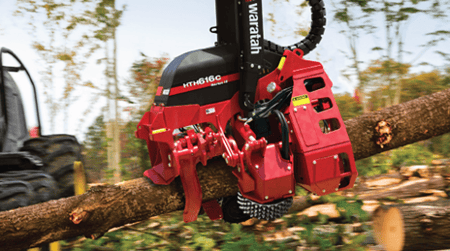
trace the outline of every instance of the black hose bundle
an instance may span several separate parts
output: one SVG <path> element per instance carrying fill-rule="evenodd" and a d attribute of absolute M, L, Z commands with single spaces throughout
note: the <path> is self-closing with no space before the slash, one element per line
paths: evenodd
<path fill-rule="evenodd" d="M 262 118 L 267 118 L 271 113 L 275 114 L 278 118 L 281 124 L 282 144 L 281 154 L 284 159 L 289 160 L 289 128 L 286 120 L 283 113 L 280 111 L 285 104 L 290 102 L 292 94 L 293 86 L 284 89 L 277 93 L 274 98 L 269 101 L 255 105 L 255 110 L 249 114 L 253 115 L 247 120 L 247 123 Z"/>

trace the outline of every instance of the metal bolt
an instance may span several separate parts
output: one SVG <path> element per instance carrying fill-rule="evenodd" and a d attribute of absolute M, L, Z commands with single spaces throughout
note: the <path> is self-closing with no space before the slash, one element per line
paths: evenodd
<path fill-rule="evenodd" d="M 245 150 L 248 150 L 249 148 L 249 144 L 245 144 Z"/>
<path fill-rule="evenodd" d="M 293 133 L 293 130 L 289 131 L 292 133 Z"/>
<path fill-rule="evenodd" d="M 258 65 L 258 69 L 261 69 L 261 67 L 262 66 Z"/>
<path fill-rule="evenodd" d="M 269 197 L 267 196 L 265 196 L 266 201 Z"/>
<path fill-rule="evenodd" d="M 335 191 L 338 191 L 339 189 L 340 188 L 335 188 Z"/>
<path fill-rule="evenodd" d="M 222 155 L 222 157 L 225 159 L 226 156 L 224 152 Z"/>
<path fill-rule="evenodd" d="M 303 106 L 303 109 L 306 110 L 308 108 L 305 106 Z"/>
<path fill-rule="evenodd" d="M 314 160 L 313 163 L 315 165 L 318 163 Z"/>
<path fill-rule="evenodd" d="M 229 162 L 228 158 L 225 158 L 225 159 L 226 164 L 230 163 Z"/>
<path fill-rule="evenodd" d="M 288 166 L 287 169 L 290 170 L 291 170 L 291 166 Z"/>
<path fill-rule="evenodd" d="M 251 64 L 250 67 L 253 68 L 254 68 L 254 64 Z"/>
<path fill-rule="evenodd" d="M 267 88 L 267 92 L 272 93 L 274 90 L 275 92 L 276 87 L 276 83 L 274 82 L 272 82 L 268 84 Z"/>
<path fill-rule="evenodd" d="M 238 172 L 242 171 L 241 170 L 239 166 L 238 167 Z"/>
<path fill-rule="evenodd" d="M 292 194 L 292 190 L 289 190 L 289 194 Z"/>
<path fill-rule="evenodd" d="M 294 112 L 297 112 L 297 108 L 294 108 Z"/>
<path fill-rule="evenodd" d="M 321 191 L 324 193 L 327 191 L 324 189 Z"/>
<path fill-rule="evenodd" d="M 168 155 L 168 160 L 171 161 L 171 157 L 172 156 Z"/>
<path fill-rule="evenodd" d="M 171 163 L 168 163 L 168 167 L 171 167 Z"/>
<path fill-rule="evenodd" d="M 338 159 L 338 155 L 334 155 L 334 159 Z"/>
<path fill-rule="evenodd" d="M 249 138 L 249 140 L 254 141 L 256 140 L 254 136 L 250 135 Z"/>
<path fill-rule="evenodd" d="M 241 67 L 242 71 L 244 68 L 245 67 Z"/>
<path fill-rule="evenodd" d="M 174 146 L 177 147 L 178 143 L 176 142 L 175 141 Z"/>
<path fill-rule="evenodd" d="M 255 165 L 255 169 L 259 169 L 259 165 Z"/>
<path fill-rule="evenodd" d="M 290 121 L 288 119 L 287 123 L 290 124 Z"/>
<path fill-rule="evenodd" d="M 241 3 L 239 0 L 238 2 L 239 6 Z"/>

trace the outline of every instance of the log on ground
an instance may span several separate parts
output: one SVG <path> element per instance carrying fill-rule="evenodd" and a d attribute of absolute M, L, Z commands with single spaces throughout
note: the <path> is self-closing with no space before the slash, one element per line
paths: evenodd
<path fill-rule="evenodd" d="M 426 179 L 408 180 L 394 186 L 390 186 L 386 188 L 362 192 L 358 193 L 358 198 L 366 200 L 376 200 L 385 198 L 396 199 L 412 198 L 413 197 L 424 196 L 423 191 L 430 190 L 441 190 L 445 189 L 448 185 L 446 179 L 441 176 L 433 176 L 433 177 Z"/>
<path fill-rule="evenodd" d="M 375 239 L 380 244 L 388 251 L 413 250 L 437 250 L 448 249 L 450 246 L 450 200 L 439 201 L 413 204 L 408 204 L 385 206 L 381 206 L 374 211 L 373 218 L 373 223 Z"/>
<path fill-rule="evenodd" d="M 82 235 L 93 236 L 98 236 L 110 229 L 150 218 L 149 217 L 182 209 L 184 205 L 183 190 L 178 181 L 168 186 L 159 186 L 151 185 L 142 178 L 116 185 L 97 188 L 83 195 L 50 202 L 0 213 L 0 246 L 8 250 L 17 250 Z M 421 98 L 345 121 L 346 126 L 353 149 L 355 159 L 362 159 L 381 152 L 450 132 L 450 106 L 446 105 L 450 97 L 450 89 L 442 92 L 432 94 Z M 208 200 L 237 193 L 236 180 L 231 173 L 231 169 L 222 161 L 209 160 L 207 167 L 198 168 L 198 173 L 203 192 L 203 200 Z M 380 130 L 381 123 L 385 127 Z"/>

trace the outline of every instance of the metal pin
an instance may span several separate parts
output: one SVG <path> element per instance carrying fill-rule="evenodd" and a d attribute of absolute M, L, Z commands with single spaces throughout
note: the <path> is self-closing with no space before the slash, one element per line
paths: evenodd
<path fill-rule="evenodd" d="M 168 167 L 171 167 L 171 165 L 172 164 L 168 163 Z"/>
<path fill-rule="evenodd" d="M 303 106 L 303 109 L 306 110 L 308 108 L 305 106 Z"/>
<path fill-rule="evenodd" d="M 259 165 L 255 165 L 255 169 L 259 169 Z"/>
<path fill-rule="evenodd" d="M 297 108 L 294 108 L 294 112 L 297 112 Z"/>
<path fill-rule="evenodd" d="M 317 162 L 316 161 L 315 159 L 313 162 L 313 163 L 315 166 Z"/>
<path fill-rule="evenodd" d="M 327 191 L 324 189 L 321 191 L 324 193 Z"/>
<path fill-rule="evenodd" d="M 252 67 L 250 68 L 254 68 L 254 64 L 249 65 Z"/>
<path fill-rule="evenodd" d="M 291 166 L 288 166 L 287 169 L 290 170 L 291 170 Z"/>
<path fill-rule="evenodd" d="M 172 156 L 168 155 L 168 160 L 171 161 L 171 157 Z"/>
<path fill-rule="evenodd" d="M 339 189 L 340 188 L 335 188 L 335 191 L 338 191 Z"/>
<path fill-rule="evenodd" d="M 267 92 L 272 93 L 274 90 L 275 92 L 276 87 L 276 83 L 274 82 L 270 82 L 272 83 L 269 83 L 266 89 L 267 89 Z"/>
<path fill-rule="evenodd" d="M 289 194 L 292 194 L 292 190 L 289 190 Z"/>
<path fill-rule="evenodd" d="M 224 152 L 222 155 L 222 157 L 225 159 L 226 156 Z"/>
<path fill-rule="evenodd" d="M 245 144 L 245 150 L 248 150 L 249 148 L 249 144 Z"/>
<path fill-rule="evenodd" d="M 293 133 L 293 130 L 289 131 L 292 133 Z"/>
<path fill-rule="evenodd" d="M 229 162 L 228 158 L 225 158 L 225 159 L 226 164 L 230 163 Z"/>
<path fill-rule="evenodd" d="M 338 156 L 336 155 L 334 155 L 334 159 L 338 159 Z"/>
<path fill-rule="evenodd" d="M 269 197 L 267 196 L 265 196 L 266 201 Z"/>

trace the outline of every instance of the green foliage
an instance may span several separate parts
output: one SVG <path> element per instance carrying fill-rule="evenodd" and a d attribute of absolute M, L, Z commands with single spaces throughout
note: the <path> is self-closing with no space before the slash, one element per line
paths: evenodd
<path fill-rule="evenodd" d="M 335 94 L 334 97 L 342 117 L 345 120 L 353 118 L 358 116 L 362 114 L 363 112 L 361 103 L 354 97 L 352 97 L 347 93 L 343 94 Z"/>
<path fill-rule="evenodd" d="M 220 248 L 224 251 L 234 251 L 236 250 L 255 251 L 272 250 L 271 246 L 265 245 L 265 243 L 259 243 L 257 242 L 254 234 L 244 233 L 240 233 L 244 235 L 242 235 L 238 236 L 234 234 L 228 234 L 224 239 L 225 243 Z"/>
<path fill-rule="evenodd" d="M 418 165 L 423 164 L 425 165 L 430 163 L 433 157 L 431 150 L 425 147 L 423 143 L 415 143 L 413 144 L 407 145 L 390 151 L 381 153 L 361 160 L 356 161 L 356 164 L 359 175 L 366 176 L 372 176 L 387 173 L 390 169 L 394 168 L 398 168 L 402 166 Z M 445 140 L 439 139 L 435 139 L 435 141 L 443 145 L 447 145 Z M 447 149 L 450 149 L 450 144 L 448 144 Z M 450 137 L 450 136 L 444 136 L 446 138 Z"/>
<path fill-rule="evenodd" d="M 107 154 L 106 150 L 107 144 L 107 140 L 104 121 L 102 116 L 98 116 L 95 121 L 89 128 L 85 136 L 85 141 L 83 142 L 84 150 L 84 164 L 87 176 L 87 182 L 90 183 L 102 182 L 102 178 L 104 174 L 103 170 L 107 169 Z"/>
<path fill-rule="evenodd" d="M 345 218 L 346 222 L 353 222 L 353 219 L 359 219 L 362 221 L 366 221 L 368 220 L 370 216 L 366 211 L 362 210 L 363 201 L 359 200 L 352 201 L 348 200 L 341 200 L 337 202 L 336 203 L 336 207 L 340 214 L 342 216 Z"/>
<path fill-rule="evenodd" d="M 392 166 L 397 167 L 414 165 L 423 164 L 430 164 L 432 160 L 433 154 L 420 143 L 417 143 L 408 145 L 392 150 Z"/>
<path fill-rule="evenodd" d="M 386 173 L 392 168 L 392 163 L 389 152 L 384 152 L 374 156 L 356 161 L 356 165 L 359 175 L 364 176 L 372 176 L 381 174 Z"/>
<path fill-rule="evenodd" d="M 427 141 L 430 142 L 430 143 L 428 147 L 430 151 L 441 156 L 445 158 L 450 158 L 450 134 L 445 134 L 437 137 L 433 137 L 433 138 Z"/>

